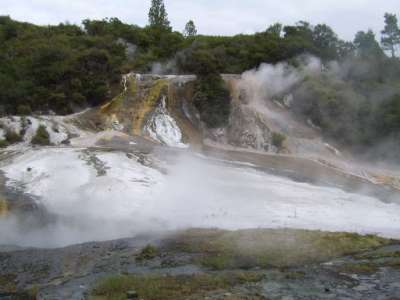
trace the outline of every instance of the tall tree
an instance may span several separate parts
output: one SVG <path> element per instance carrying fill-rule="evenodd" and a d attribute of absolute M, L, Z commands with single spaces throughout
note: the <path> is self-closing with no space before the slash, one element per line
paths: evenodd
<path fill-rule="evenodd" d="M 382 34 L 381 42 L 384 49 L 390 51 L 393 58 L 395 57 L 396 47 L 396 46 L 400 44 L 400 31 L 397 18 L 395 14 L 392 14 L 386 13 L 384 17 L 385 17 L 385 26 L 383 31 L 381 32 Z"/>
<path fill-rule="evenodd" d="M 354 44 L 357 50 L 357 54 L 361 57 L 365 58 L 372 57 L 379 57 L 383 55 L 383 52 L 378 42 L 376 41 L 374 32 L 371 30 L 366 31 L 368 32 L 361 31 L 357 33 L 355 37 Z"/>
<path fill-rule="evenodd" d="M 266 33 L 272 34 L 273 35 L 279 38 L 279 36 L 280 38 L 282 33 L 283 27 L 284 26 L 280 23 L 275 23 L 267 28 Z"/>
<path fill-rule="evenodd" d="M 339 40 L 335 32 L 328 26 L 324 24 L 317 24 L 313 29 L 313 39 L 316 46 L 319 50 L 321 56 L 326 59 L 335 59 L 338 53 L 338 42 Z"/>
<path fill-rule="evenodd" d="M 186 25 L 184 31 L 184 36 L 187 37 L 192 37 L 197 35 L 197 30 L 195 25 L 193 21 L 191 20 L 189 20 Z"/>
<path fill-rule="evenodd" d="M 170 29 L 170 23 L 168 19 L 168 15 L 165 8 L 164 1 L 162 0 L 152 0 L 151 5 L 148 16 L 149 18 L 149 22 L 150 26 L 155 27 L 157 27 L 165 29 Z"/>

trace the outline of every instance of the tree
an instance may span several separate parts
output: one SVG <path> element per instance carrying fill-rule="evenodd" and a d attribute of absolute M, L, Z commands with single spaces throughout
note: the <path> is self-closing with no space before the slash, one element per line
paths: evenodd
<path fill-rule="evenodd" d="M 280 23 L 275 23 L 267 28 L 266 33 L 268 33 L 277 37 L 281 37 L 282 32 L 283 28 L 283 25 Z"/>
<path fill-rule="evenodd" d="M 358 52 L 357 53 L 359 56 L 363 58 L 378 57 L 382 56 L 383 52 L 375 38 L 375 35 L 372 30 L 368 30 L 367 32 L 361 31 L 357 33 L 354 42 L 354 44 Z"/>
<path fill-rule="evenodd" d="M 315 46 L 318 48 L 320 53 L 323 58 L 331 59 L 335 59 L 337 55 L 338 49 L 338 38 L 335 32 L 328 26 L 324 24 L 319 24 L 314 27 L 313 32 L 313 38 Z"/>
<path fill-rule="evenodd" d="M 385 17 L 385 26 L 383 31 L 381 32 L 382 34 L 381 42 L 384 50 L 387 50 L 391 52 L 392 58 L 396 57 L 395 56 L 395 51 L 396 46 L 400 44 L 400 30 L 398 24 L 397 18 L 395 14 L 392 14 L 386 13 L 384 17 Z"/>
<path fill-rule="evenodd" d="M 197 35 L 197 30 L 195 25 L 193 21 L 191 20 L 189 20 L 186 25 L 184 31 L 184 36 L 187 37 L 192 37 Z"/>
<path fill-rule="evenodd" d="M 152 0 L 151 5 L 148 16 L 149 18 L 149 23 L 151 27 L 155 27 L 165 29 L 170 29 L 170 24 L 163 0 Z"/>
<path fill-rule="evenodd" d="M 208 128 L 216 128 L 223 127 L 228 125 L 231 108 L 231 98 L 228 90 L 220 74 L 212 73 L 205 75 L 199 75 L 195 83 L 193 102 L 194 105 L 200 113 L 201 120 L 205 123 Z"/>

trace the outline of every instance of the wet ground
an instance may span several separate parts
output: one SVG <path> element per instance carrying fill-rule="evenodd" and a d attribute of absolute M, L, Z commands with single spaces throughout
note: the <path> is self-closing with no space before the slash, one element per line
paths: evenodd
<path fill-rule="evenodd" d="M 199 252 L 194 253 L 181 251 L 166 246 L 172 241 L 169 237 L 167 245 L 163 236 L 155 235 L 107 242 L 83 244 L 60 249 L 47 250 L 33 249 L 0 253 L 0 299 L 17 299 L 25 291 L 25 297 L 34 291 L 36 299 L 98 299 L 89 297 L 100 279 L 115 275 L 138 276 L 144 278 L 159 276 L 189 276 L 195 274 L 212 274 L 212 276 L 221 276 L 227 272 L 251 272 L 261 277 L 255 282 L 246 282 L 246 280 L 224 288 L 201 293 L 202 297 L 190 299 L 297 299 L 305 300 L 316 299 L 398 299 L 400 295 L 400 245 L 396 244 L 362 252 L 349 256 L 334 258 L 322 263 L 309 263 L 297 266 L 275 267 L 258 267 L 244 264 L 241 269 L 217 269 L 196 263 Z M 143 253 L 143 247 L 150 244 L 158 249 L 155 254 L 139 260 Z"/>
<path fill-rule="evenodd" d="M 272 174 L 289 178 L 299 182 L 305 182 L 323 186 L 336 187 L 350 192 L 354 192 L 378 198 L 382 201 L 400 203 L 400 190 L 394 188 L 383 184 L 375 184 L 361 177 L 346 173 L 342 170 L 327 166 L 314 160 L 305 158 L 285 155 L 277 155 L 247 151 L 235 151 L 204 145 L 196 151 L 211 158 L 224 160 L 226 162 L 239 162 L 246 163 L 259 170 Z M 97 146 L 118 151 L 139 153 L 146 154 L 153 153 L 163 159 L 172 159 L 186 150 L 164 147 L 143 138 L 134 136 L 123 138 L 117 137 L 107 140 L 102 140 L 97 143 Z"/>
<path fill-rule="evenodd" d="M 114 275 L 126 274 L 138 276 L 173 275 L 212 274 L 217 276 L 228 271 L 252 271 L 263 277 L 259 281 L 235 284 L 221 290 L 209 291 L 190 299 L 287 299 L 311 300 L 316 299 L 400 299 L 400 245 L 395 242 L 390 246 L 385 246 L 358 252 L 351 256 L 344 255 L 326 260 L 282 267 L 253 265 L 240 267 L 216 269 L 212 267 L 196 263 L 199 253 L 189 253 L 173 250 L 163 247 L 163 236 L 156 234 L 107 242 L 90 243 L 57 249 L 24 249 L 12 246 L 0 246 L 0 300 L 15 299 L 91 299 L 92 290 L 101 279 Z M 358 178 L 341 174 L 317 165 L 310 168 L 310 162 L 286 157 L 253 154 L 204 148 L 204 152 L 211 158 L 219 160 L 224 164 L 246 163 L 259 170 L 293 179 L 300 182 L 311 182 L 319 185 L 338 186 L 347 190 L 360 190 L 369 195 L 377 196 L 382 200 L 391 201 L 398 198 L 397 192 L 382 186 L 374 186 Z M 148 159 L 149 155 L 172 161 L 184 150 L 165 148 L 142 138 L 132 137 L 124 139 L 115 137 L 109 140 L 101 140 L 85 154 L 86 161 L 96 169 L 99 175 L 107 171 L 101 163 L 91 155 L 91 151 L 119 151 L 138 156 L 142 165 L 151 165 L 152 161 Z M 21 230 L 54 222 L 54 216 L 48 214 L 35 197 L 23 193 L 17 188 L 10 188 L 5 185 L 6 178 L 0 173 L 1 197 L 8 200 L 8 210 L 18 218 Z M 151 244 L 162 249 L 153 257 L 140 262 L 136 259 L 147 244 Z M 329 177 L 331 181 L 324 180 Z"/>

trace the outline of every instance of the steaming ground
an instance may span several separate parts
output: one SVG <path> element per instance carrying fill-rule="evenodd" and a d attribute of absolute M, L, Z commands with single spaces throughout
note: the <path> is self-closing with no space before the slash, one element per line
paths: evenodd
<path fill-rule="evenodd" d="M 279 228 L 283 227 L 366 233 L 374 233 L 387 237 L 400 238 L 400 204 L 384 203 L 375 198 L 345 192 L 339 189 L 310 185 L 258 171 L 249 165 L 217 161 L 186 151 L 171 150 L 144 157 L 138 154 L 128 155 L 122 152 L 110 152 L 73 148 L 29 149 L 1 168 L 9 179 L 7 185 L 37 197 L 50 214 L 55 215 L 55 219 L 46 225 L 28 228 L 10 215 L 0 221 L 1 243 L 25 246 L 55 247 L 89 241 L 109 240 L 162 230 L 170 230 L 192 227 L 232 229 L 257 228 Z"/>

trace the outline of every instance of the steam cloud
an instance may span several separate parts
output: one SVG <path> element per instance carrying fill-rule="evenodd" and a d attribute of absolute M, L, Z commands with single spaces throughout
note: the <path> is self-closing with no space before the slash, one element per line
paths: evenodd
<path fill-rule="evenodd" d="M 37 175 L 26 182 L 27 188 L 43 195 L 42 202 L 52 217 L 47 224 L 41 225 L 31 221 L 18 219 L 12 216 L 0 219 L 1 244 L 15 244 L 23 246 L 56 247 L 83 242 L 107 240 L 134 236 L 138 234 L 194 227 L 235 229 L 284 227 L 318 229 L 337 231 L 378 232 L 388 236 L 395 236 L 399 225 L 400 206 L 387 205 L 374 198 L 347 193 L 337 189 L 314 186 L 271 175 L 255 170 L 249 165 L 213 160 L 189 153 L 175 155 L 175 161 L 168 163 L 168 174 L 165 175 L 131 161 L 123 154 L 112 153 L 102 154 L 98 156 L 109 168 L 106 176 L 98 177 L 92 172 L 92 168 L 79 160 L 75 154 L 43 150 L 35 158 L 35 164 L 25 156 L 15 167 L 33 166 L 32 172 L 39 171 L 40 167 L 45 166 Z M 65 182 L 64 175 L 70 172 L 76 174 Z M 64 165 L 61 160 L 68 160 Z M 54 173 L 55 169 L 60 176 Z"/>

